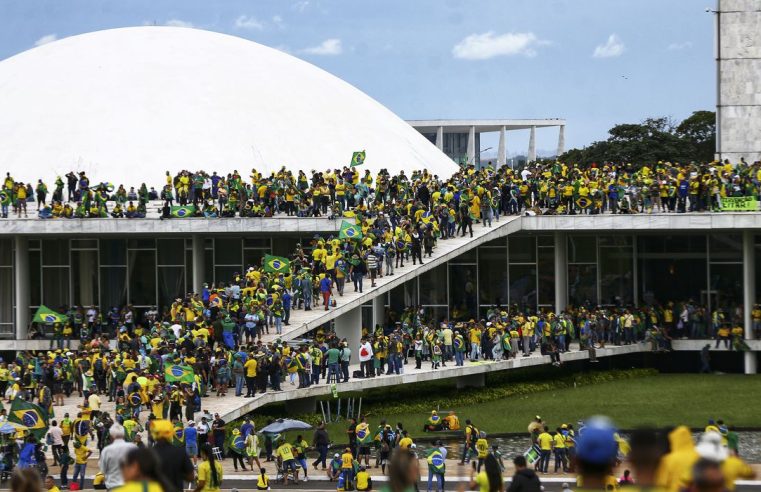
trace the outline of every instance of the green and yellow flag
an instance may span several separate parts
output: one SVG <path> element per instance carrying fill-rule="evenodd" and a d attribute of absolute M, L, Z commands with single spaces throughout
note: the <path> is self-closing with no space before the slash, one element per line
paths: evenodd
<path fill-rule="evenodd" d="M 34 323 L 45 324 L 51 325 L 55 323 L 64 323 L 69 320 L 67 316 L 56 312 L 50 309 L 43 305 L 40 305 L 35 314 L 33 320 Z"/>
<path fill-rule="evenodd" d="M 165 381 L 169 383 L 174 382 L 178 382 L 191 384 L 195 381 L 195 377 L 193 367 L 186 365 L 174 364 L 165 366 Z"/>
<path fill-rule="evenodd" d="M 352 156 L 351 164 L 351 168 L 352 167 L 358 166 L 363 164 L 366 158 L 366 154 L 365 150 L 361 150 L 363 151 L 354 152 Z"/>
<path fill-rule="evenodd" d="M 12 200 L 10 192 L 6 191 L 7 190 L 4 190 L 0 191 L 0 204 L 5 205 L 5 206 L 10 205 Z"/>
<path fill-rule="evenodd" d="M 193 217 L 196 211 L 196 207 L 192 205 L 188 205 L 184 206 L 172 206 L 170 209 L 170 216 L 174 218 L 184 218 Z"/>
<path fill-rule="evenodd" d="M 344 220 L 341 225 L 339 233 L 339 239 L 345 239 L 358 240 L 362 239 L 362 230 L 358 225 L 352 224 Z"/>
<path fill-rule="evenodd" d="M 13 400 L 8 416 L 8 421 L 20 424 L 26 426 L 32 434 L 39 438 L 43 437 L 47 433 L 48 427 L 48 417 L 46 412 L 40 407 L 32 403 L 26 401 L 18 397 Z"/>
<path fill-rule="evenodd" d="M 290 261 L 286 258 L 277 256 L 269 255 L 265 255 L 264 260 L 264 271 L 268 273 L 286 273 L 290 271 Z"/>

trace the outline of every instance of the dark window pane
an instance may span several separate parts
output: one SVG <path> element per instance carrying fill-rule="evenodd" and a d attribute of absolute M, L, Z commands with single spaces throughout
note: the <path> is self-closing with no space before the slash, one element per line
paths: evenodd
<path fill-rule="evenodd" d="M 537 262 L 539 282 L 538 287 L 538 305 L 554 306 L 555 302 L 555 289 L 554 248 L 544 247 L 538 248 L 538 260 Z"/>
<path fill-rule="evenodd" d="M 450 314 L 452 319 L 463 320 L 477 317 L 477 293 L 476 289 L 477 281 L 477 269 L 475 265 L 461 265 L 449 264 L 449 270 L 450 308 Z"/>
<path fill-rule="evenodd" d="M 236 273 L 241 273 L 240 267 L 234 266 L 216 266 L 215 269 L 214 282 L 218 285 L 223 282 L 226 285 L 232 282 Z"/>
<path fill-rule="evenodd" d="M 509 269 L 509 280 L 510 284 L 509 295 L 509 301 L 511 306 L 515 306 L 519 311 L 535 311 L 537 307 L 536 276 L 536 267 L 533 265 L 511 265 Z"/>
<path fill-rule="evenodd" d="M 568 294 L 569 304 L 576 306 L 588 304 L 597 305 L 597 288 L 596 265 L 569 265 L 568 270 Z"/>
<path fill-rule="evenodd" d="M 155 248 L 155 238 L 134 238 L 128 240 L 128 248 L 133 249 L 151 249 Z"/>
<path fill-rule="evenodd" d="M 266 254 L 269 254 L 264 250 L 250 249 L 252 250 L 244 250 L 243 254 L 244 260 L 243 264 L 245 269 L 246 269 L 250 266 L 258 267 L 262 264 L 261 261 Z M 285 256 L 290 256 L 289 254 Z"/>
<path fill-rule="evenodd" d="M 52 309 L 56 309 L 60 307 L 69 305 L 69 268 L 63 268 L 55 267 L 53 268 L 44 268 L 42 273 L 43 277 L 42 281 L 43 291 L 42 303 Z"/>
<path fill-rule="evenodd" d="M 72 297 L 73 304 L 81 306 L 86 306 L 99 305 L 98 300 L 98 252 L 94 250 L 86 250 L 80 251 L 74 250 L 71 255 L 72 257 L 72 267 L 71 269 L 73 294 Z"/>
<path fill-rule="evenodd" d="M 0 239 L 0 266 L 11 266 L 13 263 L 13 241 L 9 239 Z"/>
<path fill-rule="evenodd" d="M 214 269 L 213 254 L 213 250 L 207 249 L 204 254 L 204 275 L 203 280 L 207 283 L 214 281 Z"/>
<path fill-rule="evenodd" d="M 536 238 L 531 236 L 517 237 L 509 237 L 509 259 L 510 263 L 533 263 L 536 259 Z"/>
<path fill-rule="evenodd" d="M 5 267 L 0 269 L 0 323 L 9 323 L 13 322 L 14 292 L 15 294 L 13 270 L 12 268 Z"/>
<path fill-rule="evenodd" d="M 417 282 L 414 278 L 395 288 L 390 291 L 390 308 L 397 313 L 402 313 L 406 308 L 418 305 L 417 298 Z"/>
<path fill-rule="evenodd" d="M 97 249 L 98 245 L 98 239 L 71 239 L 71 247 L 79 249 Z"/>
<path fill-rule="evenodd" d="M 30 306 L 39 306 L 41 303 L 41 273 L 40 269 L 41 255 L 41 251 L 29 251 L 29 271 L 30 293 Z"/>
<path fill-rule="evenodd" d="M 152 250 L 129 250 L 129 273 L 130 277 L 129 286 L 130 303 L 133 305 L 152 306 L 156 304 L 156 253 Z"/>
<path fill-rule="evenodd" d="M 632 242 L 632 237 L 628 235 L 617 235 L 613 236 L 599 236 L 599 244 L 607 246 L 631 246 Z"/>
<path fill-rule="evenodd" d="M 713 234 L 709 236 L 710 250 L 710 259 L 712 262 L 717 261 L 742 261 L 742 236 L 739 234 Z"/>
<path fill-rule="evenodd" d="M 631 246 L 624 246 L 620 247 L 600 247 L 600 283 L 601 303 L 611 305 L 628 305 L 633 303 L 632 250 Z"/>
<path fill-rule="evenodd" d="M 50 240 L 42 240 L 43 265 L 48 266 L 52 266 L 56 265 L 61 266 L 68 266 L 69 264 L 68 240 L 62 239 L 54 239 Z"/>
<path fill-rule="evenodd" d="M 448 303 L 447 288 L 447 265 L 443 264 L 419 275 L 420 283 L 420 303 L 424 305 L 445 305 Z"/>
<path fill-rule="evenodd" d="M 641 258 L 644 254 L 650 257 L 673 258 L 675 254 L 681 254 L 682 258 L 695 257 L 702 254 L 705 258 L 706 248 L 706 235 L 684 235 L 671 235 L 667 236 L 659 235 L 645 235 L 638 237 L 638 254 Z"/>
<path fill-rule="evenodd" d="M 125 240 L 119 239 L 100 239 L 100 265 L 115 265 L 126 266 L 126 244 Z"/>
<path fill-rule="evenodd" d="M 732 308 L 742 304 L 743 290 L 743 278 L 742 265 L 722 264 L 713 264 L 710 266 L 711 286 L 712 294 L 715 295 L 716 303 L 711 305 L 713 309 L 719 308 L 729 310 L 731 315 L 734 314 Z"/>
<path fill-rule="evenodd" d="M 159 309 L 160 311 L 171 306 L 175 299 L 184 297 L 185 291 L 185 269 L 182 267 L 159 267 L 158 271 L 159 293 Z"/>
<path fill-rule="evenodd" d="M 550 235 L 539 235 L 541 236 L 537 236 L 538 246 L 545 246 L 549 247 L 554 246 L 554 236 Z"/>
<path fill-rule="evenodd" d="M 100 274 L 101 300 L 101 309 L 103 313 L 114 307 L 120 308 L 126 303 L 127 291 L 127 271 L 126 267 L 100 267 Z"/>
<path fill-rule="evenodd" d="M 568 259 L 569 263 L 595 263 L 597 254 L 596 238 L 593 236 L 568 236 Z"/>
<path fill-rule="evenodd" d="M 160 265 L 173 265 L 178 266 L 183 264 L 184 260 L 184 239 L 157 239 L 158 263 Z"/>
<path fill-rule="evenodd" d="M 476 261 L 477 257 L 477 248 L 474 248 L 460 255 L 459 255 L 450 261 L 456 263 L 472 263 Z"/>
<path fill-rule="evenodd" d="M 244 247 L 249 248 L 261 248 L 270 249 L 270 238 L 244 238 Z"/>
<path fill-rule="evenodd" d="M 641 301 L 647 304 L 662 303 L 669 301 L 685 301 L 691 299 L 702 304 L 707 304 L 707 280 L 706 261 L 705 257 L 681 259 L 673 256 L 668 258 L 648 258 L 639 260 L 639 269 L 638 280 Z"/>
<path fill-rule="evenodd" d="M 507 293 L 508 289 L 507 274 L 507 248 L 480 248 L 479 253 L 479 281 L 480 305 L 492 305 L 507 306 Z"/>
<path fill-rule="evenodd" d="M 430 321 L 430 326 L 438 326 L 439 323 L 443 321 L 449 317 L 448 312 L 448 306 L 425 306 L 423 309 L 425 319 Z"/>
<path fill-rule="evenodd" d="M 241 240 L 238 238 L 229 239 L 217 238 L 215 242 L 214 256 L 216 265 L 242 265 L 242 257 Z"/>

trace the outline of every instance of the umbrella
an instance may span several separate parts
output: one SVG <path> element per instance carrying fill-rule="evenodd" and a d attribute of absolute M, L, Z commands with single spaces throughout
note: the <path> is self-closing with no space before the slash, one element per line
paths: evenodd
<path fill-rule="evenodd" d="M 299 420 L 291 419 L 279 419 L 259 430 L 260 433 L 278 434 L 289 430 L 312 429 L 311 425 Z"/>
<path fill-rule="evenodd" d="M 28 427 L 15 423 L 5 421 L 0 428 L 0 434 L 14 434 L 21 431 L 27 431 Z"/>

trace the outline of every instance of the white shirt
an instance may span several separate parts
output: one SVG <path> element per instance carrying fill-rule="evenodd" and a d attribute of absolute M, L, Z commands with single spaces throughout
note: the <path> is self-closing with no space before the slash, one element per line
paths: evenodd
<path fill-rule="evenodd" d="M 126 442 L 122 439 L 116 439 L 110 444 L 102 449 L 100 456 L 99 463 L 100 470 L 104 473 L 105 479 L 105 485 L 108 490 L 118 487 L 124 484 L 124 480 L 122 475 L 121 464 L 125 456 L 133 449 L 138 448 L 135 444 Z"/>
<path fill-rule="evenodd" d="M 62 429 L 57 426 L 52 426 L 49 428 L 48 435 L 52 437 L 53 445 L 63 445 L 63 441 L 62 437 L 63 437 Z"/>
<path fill-rule="evenodd" d="M 361 344 L 359 350 L 359 358 L 360 362 L 365 362 L 371 360 L 373 356 L 373 352 L 372 345 L 368 342 L 364 342 L 366 343 Z"/>

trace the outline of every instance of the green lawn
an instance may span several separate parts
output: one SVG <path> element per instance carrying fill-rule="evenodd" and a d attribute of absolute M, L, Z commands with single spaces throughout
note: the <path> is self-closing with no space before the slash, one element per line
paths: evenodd
<path fill-rule="evenodd" d="M 455 410 L 463 423 L 469 417 L 478 428 L 490 433 L 525 432 L 529 421 L 538 414 L 553 427 L 562 423 L 576 423 L 579 419 L 601 414 L 611 417 L 619 428 L 625 429 L 648 425 L 662 426 L 685 424 L 694 427 L 703 427 L 709 418 L 722 419 L 731 425 L 742 427 L 759 426 L 758 411 L 761 407 L 760 376 L 728 375 L 659 375 L 543 392 L 470 406 L 457 406 L 445 410 Z M 380 419 L 385 417 L 391 425 L 401 421 L 414 437 L 426 435 L 420 430 L 428 415 L 420 414 L 375 415 L 371 413 L 368 420 L 374 430 Z M 331 423 L 329 430 L 332 440 L 342 443 L 347 423 Z"/>

